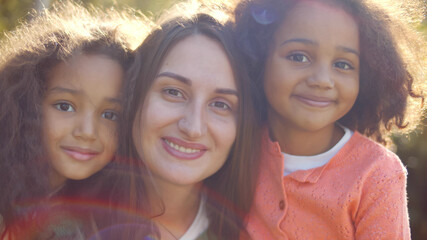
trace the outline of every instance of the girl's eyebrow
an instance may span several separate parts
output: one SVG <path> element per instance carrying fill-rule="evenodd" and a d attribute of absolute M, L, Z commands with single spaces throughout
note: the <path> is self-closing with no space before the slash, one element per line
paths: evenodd
<path fill-rule="evenodd" d="M 302 38 L 294 38 L 286 40 L 279 45 L 282 46 L 292 42 L 296 42 L 301 43 L 308 45 L 318 45 L 318 43 L 314 41 L 308 39 Z"/>
<path fill-rule="evenodd" d="M 61 87 L 54 87 L 50 89 L 49 88 L 48 92 L 58 93 L 62 93 L 64 92 L 76 95 L 76 94 L 80 94 L 82 92 L 77 90 Z"/>
<path fill-rule="evenodd" d="M 160 72 L 156 77 L 156 78 L 161 77 L 167 77 L 172 78 L 184 83 L 185 84 L 190 86 L 192 85 L 192 81 L 189 79 L 181 75 L 175 73 L 169 72 Z M 234 95 L 237 97 L 238 95 L 236 90 L 235 89 L 225 88 L 219 88 L 215 90 L 215 92 L 221 94 Z"/>
<path fill-rule="evenodd" d="M 338 46 L 337 49 L 338 49 L 345 52 L 350 53 L 352 53 L 358 56 L 359 58 L 360 54 L 357 50 L 347 47 L 343 46 Z"/>
<path fill-rule="evenodd" d="M 71 89 L 62 87 L 55 87 L 48 90 L 49 93 L 69 93 L 73 95 L 77 95 L 82 94 L 82 92 L 78 90 Z M 122 104 L 122 102 L 121 100 L 117 98 L 112 98 L 108 97 L 104 99 L 107 100 L 105 101 L 112 103 Z"/>
<path fill-rule="evenodd" d="M 318 44 L 318 43 L 312 40 L 303 38 L 294 38 L 286 40 L 279 45 L 282 46 L 292 42 L 296 42 L 308 45 L 313 45 L 317 46 Z M 337 48 L 338 50 L 350 53 L 352 53 L 358 56 L 359 58 L 360 54 L 356 49 L 355 51 L 355 49 L 343 46 L 338 46 Z"/>
<path fill-rule="evenodd" d="M 106 102 L 107 101 L 111 103 L 123 104 L 122 103 L 122 101 L 120 99 L 116 98 L 108 98 L 110 97 L 106 98 Z"/>

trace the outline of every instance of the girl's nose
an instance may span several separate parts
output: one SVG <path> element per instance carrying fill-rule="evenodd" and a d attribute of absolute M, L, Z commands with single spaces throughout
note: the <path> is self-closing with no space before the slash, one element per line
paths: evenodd
<path fill-rule="evenodd" d="M 86 115 L 80 117 L 77 121 L 74 128 L 73 133 L 74 137 L 87 141 L 92 141 L 96 139 L 97 137 L 97 127 L 96 118 L 92 115 L 94 114 L 84 114 Z"/>
<path fill-rule="evenodd" d="M 322 88 L 326 89 L 330 89 L 334 87 L 334 82 L 331 71 L 332 71 L 331 67 L 329 65 L 325 64 L 319 64 L 319 66 L 313 70 L 313 73 L 309 76 L 307 80 L 307 84 L 312 87 Z"/>
<path fill-rule="evenodd" d="M 192 106 L 188 106 L 185 110 L 183 114 L 182 118 L 180 118 L 178 122 L 178 126 L 179 130 L 192 139 L 196 139 L 202 136 L 206 133 L 206 120 L 204 116 L 205 115 L 202 107 L 197 104 L 193 104 Z"/>

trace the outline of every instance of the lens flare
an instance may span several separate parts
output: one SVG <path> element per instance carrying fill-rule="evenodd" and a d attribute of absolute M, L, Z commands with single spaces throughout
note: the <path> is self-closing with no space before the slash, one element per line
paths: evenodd
<path fill-rule="evenodd" d="M 274 10 L 270 9 L 267 9 L 263 7 L 257 6 L 253 6 L 251 9 L 251 13 L 254 20 L 260 24 L 264 25 L 268 25 L 276 21 L 277 19 L 277 15 Z"/>

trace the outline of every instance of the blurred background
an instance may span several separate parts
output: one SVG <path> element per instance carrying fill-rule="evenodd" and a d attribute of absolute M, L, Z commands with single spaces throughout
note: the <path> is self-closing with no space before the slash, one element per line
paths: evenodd
<path fill-rule="evenodd" d="M 394 136 L 393 138 L 395 145 L 394 150 L 399 156 L 408 170 L 408 188 L 409 210 L 412 240 L 423 240 L 427 239 L 427 117 L 427 112 L 424 116 L 423 126 L 416 132 L 403 136 Z M 0 0 L 0 37 L 3 37 L 3 32 L 12 30 L 18 24 L 27 18 L 29 12 L 33 9 L 40 10 L 51 5 L 54 0 Z M 114 7 L 122 8 L 131 7 L 139 10 L 149 16 L 155 15 L 163 9 L 170 7 L 179 0 L 84 0 L 82 4 L 87 5 L 91 4 L 105 8 Z M 425 37 L 427 38 L 427 16 L 425 16 L 423 23 L 419 26 L 420 30 L 424 32 Z M 425 5 L 427 6 L 427 0 L 424 0 Z"/>

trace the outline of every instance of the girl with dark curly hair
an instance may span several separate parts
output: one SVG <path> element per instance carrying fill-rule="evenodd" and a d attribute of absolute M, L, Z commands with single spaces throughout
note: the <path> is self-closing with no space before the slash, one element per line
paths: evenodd
<path fill-rule="evenodd" d="M 75 228 L 69 233 L 60 229 L 69 224 L 61 225 L 56 222 L 59 218 L 49 222 L 59 226 L 55 229 L 43 223 L 56 205 L 54 199 L 67 195 L 71 180 L 83 180 L 104 168 L 114 157 L 117 146 L 117 119 L 121 110 L 121 87 L 123 83 L 124 73 L 132 60 L 130 49 L 139 43 L 150 25 L 134 15 L 112 11 L 105 13 L 95 9 L 91 12 L 76 4 L 64 1 L 41 13 L 4 36 L 0 44 L 0 181 L 2 185 L 0 192 L 1 239 L 55 239 L 63 237 L 79 236 Z M 73 184 L 77 187 L 83 184 Z"/>
<path fill-rule="evenodd" d="M 412 27 L 416 14 L 398 15 L 404 11 L 392 11 L 393 4 L 383 5 L 363 0 L 242 0 L 235 10 L 235 31 L 251 70 L 251 76 L 265 96 L 264 107 L 260 111 L 264 113 L 265 131 L 263 139 L 259 177 L 253 206 L 246 227 L 253 239 L 410 239 L 406 194 L 406 170 L 397 156 L 376 142 L 385 143 L 391 132 L 413 129 L 418 124 L 423 108 L 423 99 L 426 44 Z M 412 1 L 409 9 L 416 9 L 416 2 Z M 400 8 L 407 5 L 393 1 Z"/>

